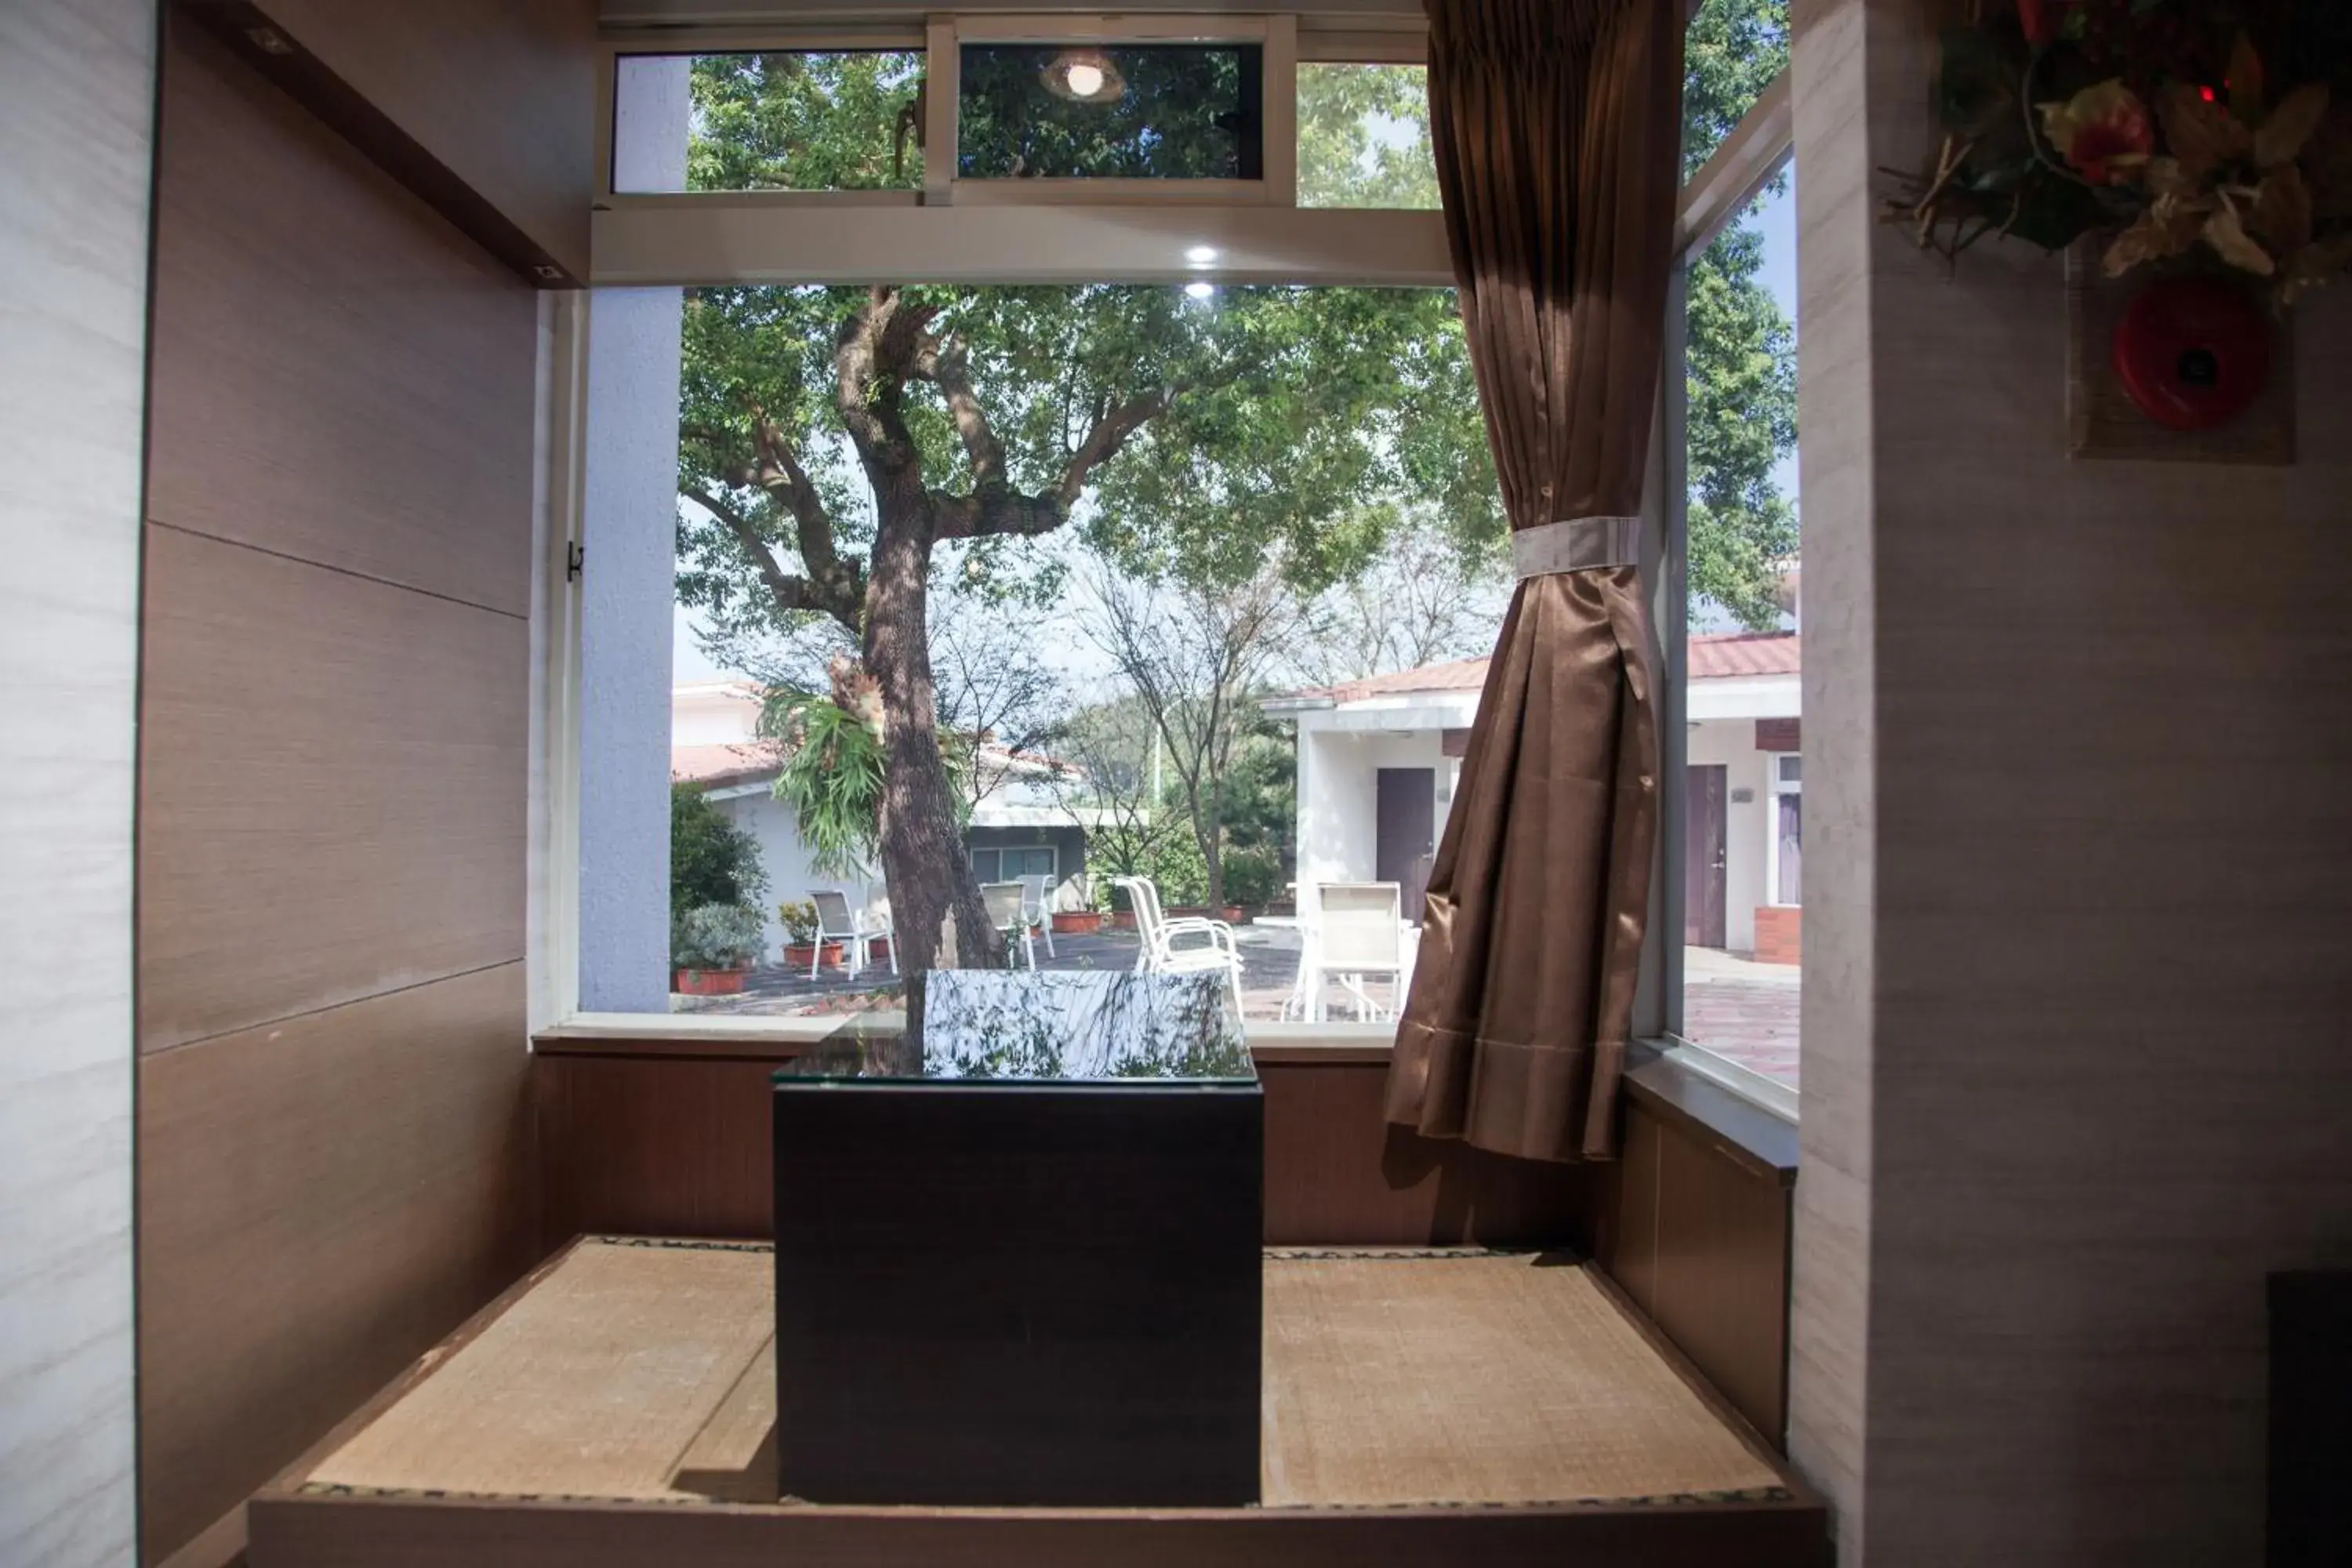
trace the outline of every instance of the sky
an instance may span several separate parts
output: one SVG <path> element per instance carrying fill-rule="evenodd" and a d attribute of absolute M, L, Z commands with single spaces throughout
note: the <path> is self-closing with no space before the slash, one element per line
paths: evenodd
<path fill-rule="evenodd" d="M 1764 232 L 1762 283 L 1792 322 L 1797 320 L 1796 209 L 1793 171 L 1780 195 L 1768 195 L 1753 220 Z M 734 678 L 734 672 L 720 669 L 705 658 L 697 643 L 690 616 L 682 608 L 676 613 L 673 668 L 674 681 L 678 684 Z M 1072 649 L 1070 675 L 1081 683 L 1103 672 L 1090 667 L 1091 650 L 1079 639 L 1055 637 L 1053 645 Z M 1775 471 L 1782 493 L 1794 496 L 1797 489 L 1797 464 L 1793 452 Z"/>

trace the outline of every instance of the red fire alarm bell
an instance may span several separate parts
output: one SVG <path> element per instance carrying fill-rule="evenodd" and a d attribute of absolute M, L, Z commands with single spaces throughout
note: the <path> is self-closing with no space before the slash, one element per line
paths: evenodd
<path fill-rule="evenodd" d="M 2244 289 L 2217 277 L 2183 277 L 2158 280 L 2143 289 L 2125 308 L 2114 334 L 2113 353 L 2116 375 L 2132 401 L 2153 420 L 2169 429 L 2190 432 L 2216 429 L 2242 414 L 2263 389 L 2271 369 L 2270 323 Z"/>

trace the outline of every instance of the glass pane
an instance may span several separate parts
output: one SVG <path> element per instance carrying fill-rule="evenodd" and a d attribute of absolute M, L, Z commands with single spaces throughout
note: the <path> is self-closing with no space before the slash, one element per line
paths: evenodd
<path fill-rule="evenodd" d="M 1787 794 L 1779 797 L 1776 902 L 1789 907 L 1801 904 L 1801 795 Z"/>
<path fill-rule="evenodd" d="M 674 596 L 673 690 L 661 714 L 598 677 L 644 645 L 584 634 L 583 681 L 668 734 L 677 802 L 668 867 L 677 1010 L 828 1016 L 898 1010 L 915 973 L 944 963 L 1054 972 L 1210 973 L 1254 1022 L 1286 1016 L 1393 1033 L 1433 854 L 1513 580 L 1460 314 L 1450 291 L 1389 288 L 1061 286 L 710 288 L 686 296 L 676 429 L 676 556 L 659 566 Z M 1066 518 L 1013 505 L 984 519 L 1000 532 L 940 539 L 928 554 L 895 548 L 921 520 L 894 482 L 877 487 L 839 395 L 873 384 L 834 353 L 845 323 L 912 309 L 964 351 L 973 404 L 999 441 L 1003 483 L 1026 498 L 1079 489 Z M 940 386 L 910 363 L 892 398 L 854 403 L 902 426 L 930 505 L 973 497 L 972 458 Z M 1096 423 L 1148 388 L 1181 388 L 1114 456 L 1067 479 Z M 660 858 L 620 831 L 583 843 L 583 866 L 647 867 L 640 910 L 657 902 Z M 912 588 L 919 608 L 905 642 L 868 644 L 869 607 Z M 583 776 L 630 767 L 618 722 L 583 742 Z M 929 727 L 937 758 L 901 759 L 881 743 L 896 722 Z M 940 933 L 948 903 L 960 910 L 952 951 Z"/>
<path fill-rule="evenodd" d="M 1261 179 L 1261 50 L 1254 45 L 1190 45 L 1086 46 L 973 44 L 961 47 L 959 113 L 959 174 L 965 178 L 1097 178 Z"/>
<path fill-rule="evenodd" d="M 615 73 L 614 188 L 616 192 L 912 189 L 919 186 L 923 169 L 916 103 L 924 62 L 920 51 L 824 51 L 623 57 Z"/>
<path fill-rule="evenodd" d="M 1683 167 L 1685 178 L 1703 164 L 1789 62 L 1790 36 L 1788 0 L 1704 0 L 1686 29 Z"/>
<path fill-rule="evenodd" d="M 1298 205 L 1305 207 L 1434 209 L 1441 206 L 1430 140 L 1425 67 L 1416 65 L 1300 64 L 1297 70 Z"/>
<path fill-rule="evenodd" d="M 1793 752 L 1801 710 L 1801 583 L 1797 477 L 1794 192 L 1784 186 L 1761 199 L 1690 265 L 1686 279 L 1684 547 L 1687 582 L 1684 862 L 1679 877 L 1684 906 L 1683 1037 L 1695 1045 L 1792 1088 L 1798 1079 L 1801 912 L 1796 906 L 1801 863 L 1801 757 Z"/>

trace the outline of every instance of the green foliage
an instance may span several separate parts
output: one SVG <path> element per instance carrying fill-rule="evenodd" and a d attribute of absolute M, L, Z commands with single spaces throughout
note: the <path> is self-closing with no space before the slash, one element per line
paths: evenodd
<path fill-rule="evenodd" d="M 1138 874 L 1149 876 L 1159 889 L 1163 908 L 1204 904 L 1209 895 L 1207 868 L 1197 841 L 1190 832 L 1181 831 L 1168 835 L 1154 845 L 1148 859 Z"/>
<path fill-rule="evenodd" d="M 694 784 L 678 783 L 672 785 L 671 852 L 671 910 L 674 920 L 695 909 L 709 905 L 734 905 L 756 899 L 768 886 L 757 842 L 749 832 L 739 828 Z"/>
<path fill-rule="evenodd" d="M 919 187 L 922 157 L 910 141 L 894 168 L 895 129 L 902 111 L 913 106 L 922 73 L 922 57 L 916 52 L 718 54 L 694 57 L 690 77 L 693 123 L 688 146 L 687 189 L 696 191 L 883 189 Z"/>
<path fill-rule="evenodd" d="M 791 809 L 814 868 L 832 876 L 855 877 L 873 861 L 877 852 L 885 760 L 884 744 L 873 727 L 827 698 L 786 689 L 768 693 L 757 725 L 760 735 L 782 746 L 785 758 L 773 787 L 774 797 Z"/>
<path fill-rule="evenodd" d="M 761 910 L 748 904 L 714 902 L 692 908 L 673 918 L 670 958 L 674 968 L 701 970 L 741 969 L 754 965 L 764 949 L 764 927 Z"/>
<path fill-rule="evenodd" d="M 1244 102 L 1240 50 L 1232 45 L 1113 47 L 1100 51 L 1123 82 L 1123 90 L 1083 101 L 1057 96 L 1044 84 L 1047 70 L 1063 50 L 1059 45 L 968 45 L 961 50 L 959 109 L 959 173 L 966 178 L 1038 177 L 1220 178 L 1256 177 L 1244 163 L 1238 126 L 1244 110 L 1254 120 L 1256 104 Z"/>
<path fill-rule="evenodd" d="M 1687 280 L 1687 579 L 1695 615 L 1704 599 L 1753 629 L 1777 626 L 1779 569 L 1799 545 L 1798 521 L 1793 508 L 1773 481 L 1773 468 L 1796 445 L 1795 331 L 1759 279 L 1762 262 L 1761 235 L 1745 221 L 1724 233 L 1690 265 Z M 1787 0 L 1705 0 L 1686 33 L 1684 154 L 1685 175 L 1700 167 L 1789 60 Z"/>
<path fill-rule="evenodd" d="M 1275 900 L 1281 894 L 1285 880 L 1280 855 L 1270 846 L 1229 848 L 1223 860 L 1225 896 L 1229 903 L 1260 908 Z"/>
<path fill-rule="evenodd" d="M 1293 726 L 1272 720 L 1252 707 L 1248 731 L 1238 743 L 1223 780 L 1221 822 L 1232 853 L 1262 850 L 1272 856 L 1277 869 L 1296 830 L 1297 738 Z"/>
<path fill-rule="evenodd" d="M 1298 200 L 1301 206 L 1322 207 L 1434 209 L 1440 205 L 1427 115 L 1425 67 L 1414 65 L 1343 65 L 1303 63 L 1297 68 Z"/>
<path fill-rule="evenodd" d="M 1461 326 L 1449 292 L 1421 289 L 1228 288 L 1204 302 L 1161 286 L 987 287 L 910 289 L 910 301 L 942 307 L 938 325 L 968 349 L 974 383 L 1005 447 L 1012 483 L 1029 491 L 1054 487 L 1099 409 L 1157 386 L 1179 386 L 1176 400 L 1095 474 L 1074 527 L 1127 572 L 1221 583 L 1245 581 L 1270 562 L 1307 590 L 1352 575 L 1380 551 L 1399 510 L 1368 504 L 1382 498 L 1416 502 L 1465 545 L 1491 548 L 1503 525 Z M 697 289 L 686 310 L 680 487 L 739 511 L 790 571 L 802 566 L 795 521 L 765 492 L 741 482 L 754 402 L 784 431 L 835 521 L 843 555 L 855 558 L 874 537 L 873 500 L 834 410 L 833 340 L 863 290 L 764 288 Z M 817 617 L 778 609 L 732 531 L 706 509 L 687 507 L 678 525 L 678 597 L 724 636 L 793 635 Z M 959 547 L 947 559 L 963 589 L 1045 603 L 1060 591 L 1059 553 L 1021 538 L 992 538 Z M 935 388 L 907 386 L 906 411 L 929 484 L 952 491 L 970 484 L 963 451 Z"/>

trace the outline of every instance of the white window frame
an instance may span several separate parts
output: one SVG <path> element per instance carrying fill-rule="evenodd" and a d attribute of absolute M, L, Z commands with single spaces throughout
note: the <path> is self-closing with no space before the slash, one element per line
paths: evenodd
<path fill-rule="evenodd" d="M 1100 200 L 1107 182 L 1082 182 L 1097 198 L 1018 205 L 990 200 L 927 203 L 918 192 L 610 194 L 614 61 L 622 54 L 924 47 L 932 53 L 1013 23 L 981 13 L 931 19 L 909 8 L 868 25 L 745 28 L 675 26 L 605 37 L 600 97 L 598 210 L 592 216 L 592 287 L 755 284 L 1180 282 L 1206 277 L 1222 282 L 1452 288 L 1454 279 L 1440 211 L 1296 206 L 1296 63 L 1423 63 L 1426 28 L 1421 17 L 1370 5 L 1308 16 L 1246 16 L 1292 40 L 1278 58 L 1269 46 L 1264 75 L 1270 100 L 1278 95 L 1289 185 L 1285 201 L 1171 199 L 1164 187 L 1202 182 L 1119 182 L 1155 188 Z M 1635 1035 L 1762 1104 L 1794 1118 L 1791 1092 L 1717 1058 L 1681 1037 L 1681 826 L 1685 731 L 1683 267 L 1732 221 L 1793 153 L 1793 129 L 1784 71 L 1680 194 L 1664 374 L 1644 513 L 1643 575 L 1651 587 L 1663 684 L 1660 854 L 1635 1013 Z M 550 889 L 577 885 L 578 586 L 563 578 L 568 546 L 580 538 L 578 450 L 566 447 L 555 459 L 573 465 L 550 489 L 568 509 L 550 532 L 549 853 L 558 864 Z M 577 900 L 549 899 L 541 956 L 556 1019 L 625 1029 L 628 1017 L 578 1015 Z M 572 410 L 584 405 L 586 353 L 573 353 L 555 384 Z M 933 92 L 925 154 L 953 144 L 938 137 L 936 118 L 953 92 Z M 1077 37 L 1080 17 L 1055 16 L 1054 39 Z M 1272 174 L 1277 121 L 1268 113 L 1265 154 Z M 780 1037 L 806 1032 L 795 1019 L 774 1019 Z M 1294 1040 L 1301 1026 L 1276 1026 L 1269 1033 Z M 822 225 L 807 221 L 815 205 L 829 208 Z M 1199 12 L 1171 25 L 1202 27 Z"/>
<path fill-rule="evenodd" d="M 1781 777 L 1781 763 L 1797 758 L 1801 768 L 1801 752 L 1768 752 L 1768 787 L 1766 801 L 1768 815 L 1765 825 L 1766 858 L 1764 889 L 1766 904 L 1781 908 L 1801 908 L 1801 885 L 1798 902 L 1790 903 L 1780 899 L 1781 848 L 1778 826 L 1780 797 L 1802 795 L 1801 778 L 1791 782 Z"/>
<path fill-rule="evenodd" d="M 1684 1032 L 1685 963 L 1683 940 L 1685 794 L 1687 783 L 1687 484 L 1686 282 L 1688 266 L 1794 158 L 1794 132 L 1789 73 L 1784 68 L 1684 188 L 1678 204 L 1675 267 L 1669 299 L 1652 491 L 1663 500 L 1664 562 L 1654 581 L 1654 621 L 1662 647 L 1660 854 L 1635 1029 L 1669 1059 L 1788 1121 L 1798 1120 L 1799 1092 L 1686 1038 Z M 1777 891 L 1777 820 L 1767 825 L 1767 894 Z M 1778 768 L 1773 763 L 1767 805 L 1777 813 Z"/>
<path fill-rule="evenodd" d="M 999 881 L 1017 879 L 1017 876 L 1009 879 L 1002 875 L 1002 856 L 1006 853 L 1031 854 L 1041 850 L 1049 856 L 1049 886 L 1058 888 L 1061 881 L 1057 846 L 1049 841 L 1040 844 L 988 845 L 975 847 L 971 852 L 994 854 L 999 857 L 999 877 L 992 879 Z"/>

